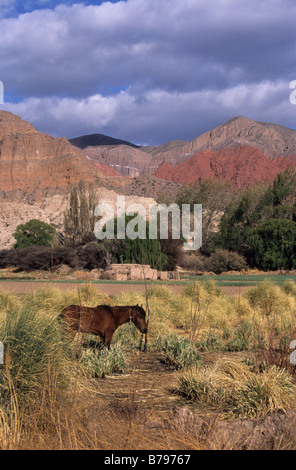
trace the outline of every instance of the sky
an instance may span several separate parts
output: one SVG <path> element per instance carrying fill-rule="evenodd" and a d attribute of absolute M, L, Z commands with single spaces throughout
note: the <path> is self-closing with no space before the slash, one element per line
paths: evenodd
<path fill-rule="evenodd" d="M 14 113 L 29 121 L 40 131 L 57 137 L 64 136 L 70 138 L 86 134 L 99 133 L 126 140 L 141 145 L 159 145 L 172 140 L 180 139 L 188 141 L 236 116 L 244 116 L 257 121 L 271 122 L 296 129 L 296 106 L 290 102 L 290 83 L 296 79 L 296 2 L 292 0 L 154 0 L 95 1 L 15 0 L 0 0 L 0 79 L 4 88 L 4 101 L 0 108 Z"/>

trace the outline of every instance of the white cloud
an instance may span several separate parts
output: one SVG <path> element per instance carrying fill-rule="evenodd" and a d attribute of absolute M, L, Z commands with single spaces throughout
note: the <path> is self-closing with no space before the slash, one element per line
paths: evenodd
<path fill-rule="evenodd" d="M 174 139 L 185 139 L 189 140 L 237 115 L 243 115 L 255 120 L 269 121 L 289 126 L 294 122 L 296 110 L 289 101 L 290 90 L 288 82 L 280 81 L 275 84 L 269 81 L 253 85 L 240 85 L 223 90 L 207 90 L 179 93 L 156 90 L 147 92 L 139 99 L 132 94 L 132 90 L 122 91 L 116 95 L 107 97 L 97 94 L 85 99 L 71 98 L 52 99 L 48 98 L 29 98 L 20 103 L 5 103 L 4 108 L 21 116 L 32 123 L 40 130 L 58 136 L 64 135 L 68 138 L 88 133 L 100 132 L 120 138 L 124 138 L 140 144 L 162 143 Z M 42 124 L 40 128 L 40 116 L 42 116 Z"/>
<path fill-rule="evenodd" d="M 177 90 L 193 89 L 206 83 L 207 77 L 218 86 L 221 80 L 224 84 L 235 76 L 238 69 L 244 74 L 244 79 L 251 81 L 275 77 L 282 73 L 278 65 L 286 66 L 286 56 L 293 47 L 295 36 L 294 22 L 296 7 L 284 10 L 263 0 L 253 11 L 254 1 L 240 0 L 240 9 L 234 1 L 221 1 L 215 9 L 209 2 L 185 0 L 130 0 L 113 4 L 108 1 L 99 6 L 77 4 L 70 7 L 61 5 L 52 10 L 39 10 L 14 18 L 0 20 L 1 37 L 0 56 L 2 79 L 24 96 L 49 96 L 56 93 L 80 96 L 132 83 Z M 274 42 L 285 47 L 279 51 L 274 50 Z M 278 29 L 285 27 L 285 34 L 279 34 Z M 265 75 L 267 69 L 270 76 Z"/>
<path fill-rule="evenodd" d="M 36 10 L 13 18 L 0 19 L 0 79 L 4 84 L 6 94 L 18 96 L 20 103 L 5 103 L 5 107 L 29 120 L 42 131 L 70 137 L 84 133 L 99 132 L 139 142 L 159 143 L 174 138 L 192 139 L 199 133 L 238 114 L 293 126 L 296 110 L 289 104 L 289 82 L 294 79 L 294 63 L 296 38 L 295 21 L 296 5 L 289 0 L 255 0 L 216 0 L 215 5 L 207 0 L 128 0 L 116 3 L 106 2 L 101 5 L 60 5 L 53 9 Z"/>

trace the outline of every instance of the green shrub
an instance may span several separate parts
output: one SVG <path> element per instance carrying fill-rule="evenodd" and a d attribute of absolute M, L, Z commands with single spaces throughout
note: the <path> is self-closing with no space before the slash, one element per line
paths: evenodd
<path fill-rule="evenodd" d="M 220 350 L 224 349 L 223 348 L 223 343 L 221 339 L 211 330 L 210 330 L 207 336 L 202 338 L 196 342 L 196 346 L 199 351 Z"/>
<path fill-rule="evenodd" d="M 253 249 L 256 266 L 260 269 L 268 270 L 285 269 L 294 269 L 296 266 L 295 249 L 296 237 L 296 224 L 294 221 L 285 219 L 271 219 L 260 221 L 257 226 L 252 228 L 249 233 L 248 240 L 248 245 Z"/>
<path fill-rule="evenodd" d="M 296 284 L 293 280 L 289 279 L 291 280 L 287 280 L 282 284 L 281 288 L 286 294 L 296 296 Z"/>
<path fill-rule="evenodd" d="M 226 351 L 240 351 L 249 350 L 250 346 L 253 335 L 253 329 L 251 324 L 248 319 L 243 319 L 239 324 L 234 331 L 233 337 L 229 339 L 229 340 L 226 344 Z"/>
<path fill-rule="evenodd" d="M 214 253 L 210 255 L 208 262 L 208 269 L 213 272 L 217 274 L 221 274 L 222 272 L 233 271 L 241 271 L 247 268 L 247 263 L 243 256 L 242 256 L 237 253 L 222 249 L 217 249 Z"/>
<path fill-rule="evenodd" d="M 111 349 L 109 350 L 105 348 L 92 348 L 82 349 L 81 356 L 81 365 L 85 374 L 90 377 L 104 378 L 106 374 L 117 373 L 121 373 L 126 368 L 127 364 L 127 359 L 126 352 L 120 342 L 112 345 Z"/>
<path fill-rule="evenodd" d="M 42 221 L 36 219 L 32 219 L 26 223 L 18 225 L 14 234 L 13 234 L 16 240 L 15 248 L 26 248 L 32 246 L 46 246 L 48 247 L 52 245 L 54 238 L 56 234 L 56 230 L 53 226 Z"/>
<path fill-rule="evenodd" d="M 275 314 L 279 314 L 290 308 L 288 297 L 284 295 L 284 292 L 280 288 L 269 281 L 264 281 L 253 287 L 252 287 L 247 291 L 246 296 L 251 306 L 252 307 L 259 310 L 263 314 L 266 316 L 274 315 Z"/>
<path fill-rule="evenodd" d="M 201 358 L 199 354 L 196 345 L 189 339 L 172 334 L 165 337 L 160 337 L 156 338 L 154 344 L 165 353 L 166 363 L 171 367 L 175 369 L 181 369 L 189 367 L 197 363 L 201 363 Z"/>

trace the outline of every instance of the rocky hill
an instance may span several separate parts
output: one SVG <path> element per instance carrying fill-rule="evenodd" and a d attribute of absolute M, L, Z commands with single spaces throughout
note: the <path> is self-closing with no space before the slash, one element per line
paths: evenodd
<path fill-rule="evenodd" d="M 200 136 L 179 148 L 180 154 L 172 159 L 170 152 L 163 154 L 164 161 L 154 173 L 156 177 L 182 184 L 186 184 L 211 178 L 217 178 L 231 181 L 234 187 L 248 186 L 257 181 L 272 182 L 276 174 L 287 168 L 296 166 L 296 131 L 275 124 L 258 122 L 242 117 L 237 117 Z"/>
<path fill-rule="evenodd" d="M 81 149 L 84 149 L 90 146 L 92 147 L 101 146 L 127 145 L 134 148 L 138 148 L 138 146 L 134 144 L 127 141 L 107 136 L 103 134 L 96 133 L 94 134 L 86 135 L 70 139 L 69 138 L 69 142 L 73 145 Z"/>
<path fill-rule="evenodd" d="M 190 157 L 195 153 L 207 150 L 220 152 L 227 149 L 231 150 L 245 146 L 259 150 L 262 154 L 272 159 L 281 156 L 293 155 L 296 154 L 296 131 L 276 124 L 260 122 L 239 116 L 232 119 L 201 135 L 187 143 L 174 147 L 174 153 L 170 149 L 167 151 L 163 151 L 165 146 L 160 146 L 158 152 L 154 153 L 155 156 L 162 155 L 164 161 L 173 164 L 172 162 L 179 163 Z"/>
<path fill-rule="evenodd" d="M 253 121 L 247 118 L 239 116 L 232 119 L 188 142 L 181 140 L 175 140 L 159 146 L 135 148 L 125 145 L 103 145 L 89 146 L 83 149 L 83 153 L 95 161 L 109 166 L 121 175 L 134 177 L 151 176 L 182 184 L 213 177 L 217 177 L 230 180 L 236 186 L 245 186 L 255 181 L 271 181 L 275 174 L 290 165 L 295 166 L 296 144 L 296 131 L 276 124 Z"/>
<path fill-rule="evenodd" d="M 229 180 L 234 187 L 247 187 L 256 182 L 266 182 L 271 183 L 278 173 L 289 167 L 296 167 L 296 155 L 288 156 L 276 157 L 272 159 L 266 156 L 257 149 L 250 146 L 241 146 L 234 148 L 227 148 L 220 151 L 210 151 L 212 150 L 199 151 L 185 161 L 172 167 L 168 162 L 163 162 L 154 174 L 155 177 L 181 184 L 189 184 L 197 181 L 201 181 L 210 179 Z"/>
<path fill-rule="evenodd" d="M 208 150 L 219 151 L 227 149 L 232 149 L 243 146 L 253 147 L 259 150 L 264 155 L 272 159 L 277 157 L 296 154 L 296 131 L 276 124 L 254 121 L 244 117 L 238 116 L 222 124 L 214 129 L 203 134 L 189 143 L 186 148 L 186 152 L 193 152 Z"/>
<path fill-rule="evenodd" d="M 151 175 L 158 168 L 158 164 L 154 162 L 152 157 L 148 154 L 140 149 L 125 145 L 120 145 L 116 146 L 103 146 L 87 147 L 82 150 L 85 156 L 86 156 L 94 162 L 97 162 L 108 166 L 122 176 L 137 177 L 141 175 Z"/>
<path fill-rule="evenodd" d="M 18 116 L 8 112 L 0 111 L 0 200 L 17 200 L 35 201 L 54 194 L 65 193 L 75 183 L 81 180 L 87 183 L 99 183 L 107 174 L 116 175 L 115 171 L 103 165 L 96 166 L 82 154 L 80 150 L 70 144 L 66 138 L 56 138 L 38 131 L 29 123 L 23 120 Z"/>

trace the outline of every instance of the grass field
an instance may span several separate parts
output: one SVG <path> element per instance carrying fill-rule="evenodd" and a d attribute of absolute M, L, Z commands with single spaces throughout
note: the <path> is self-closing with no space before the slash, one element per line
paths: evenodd
<path fill-rule="evenodd" d="M 159 285 L 185 285 L 191 281 L 197 281 L 201 284 L 212 280 L 219 286 L 253 286 L 265 281 L 269 281 L 277 285 L 281 285 L 287 281 L 292 281 L 296 282 L 296 275 L 282 274 L 255 274 L 237 274 L 233 275 L 229 274 L 213 275 L 201 275 L 197 276 L 193 275 L 181 275 L 180 280 L 160 281 L 161 280 L 141 281 L 142 280 L 134 281 L 95 280 L 91 280 L 92 283 L 100 285 L 101 284 L 116 284 L 129 285 L 133 284 L 138 285 L 152 284 Z M 26 274 L 20 273 L 16 274 L 10 271 L 4 270 L 0 270 L 0 281 L 16 281 L 23 282 L 28 281 L 37 283 L 51 280 L 57 283 L 83 284 L 91 281 L 87 278 L 87 274 L 83 275 L 86 279 L 80 279 L 78 275 L 76 279 L 59 278 L 48 273 L 44 278 L 39 278 L 38 273 Z"/>
<path fill-rule="evenodd" d="M 242 274 L 240 275 L 227 275 L 205 276 L 200 276 L 196 277 L 192 276 L 184 276 L 182 280 L 184 281 L 197 280 L 200 282 L 206 282 L 211 279 L 214 279 L 215 283 L 220 286 L 254 286 L 261 282 L 268 281 L 273 283 L 276 285 L 281 285 L 287 281 L 292 281 L 296 282 L 296 275 L 289 275 L 287 274 L 283 275 L 279 275 L 265 274 L 267 275 L 259 274 Z"/>

